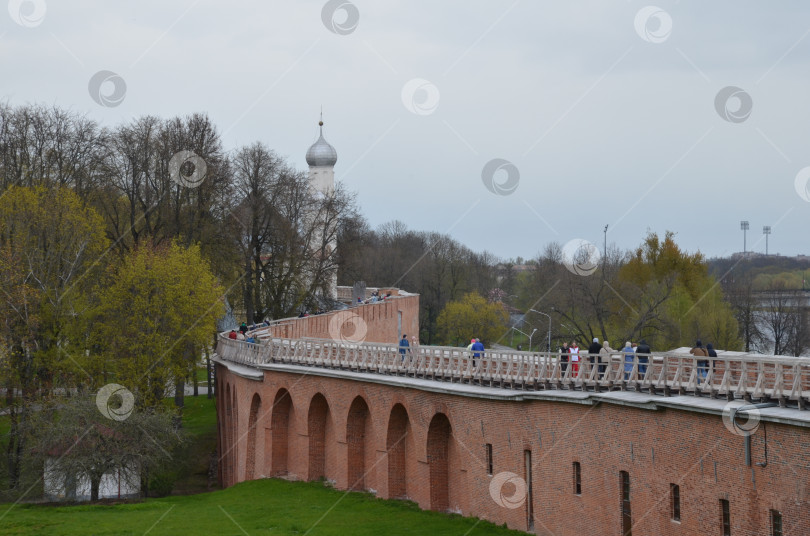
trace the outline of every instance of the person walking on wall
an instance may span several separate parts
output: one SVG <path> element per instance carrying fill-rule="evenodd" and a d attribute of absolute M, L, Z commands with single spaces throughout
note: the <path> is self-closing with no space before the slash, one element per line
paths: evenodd
<path fill-rule="evenodd" d="M 597 361 L 599 355 L 602 349 L 602 345 L 599 343 L 599 339 L 596 337 L 594 337 L 591 344 L 588 349 L 589 356 L 588 359 L 592 369 L 594 367 Z M 600 366 L 599 375 L 600 379 L 602 370 Z"/>
<path fill-rule="evenodd" d="M 624 355 L 624 379 L 625 381 L 629 380 L 631 374 L 633 369 L 635 357 L 636 354 L 634 350 L 630 341 L 627 341 L 622 351 Z"/>
<path fill-rule="evenodd" d="M 708 370 L 708 360 L 702 359 L 697 359 L 697 383 L 700 384 L 701 380 L 705 380 Z M 708 357 L 708 351 L 703 346 L 701 340 L 698 339 L 694 347 L 689 352 L 696 357 Z"/>
<path fill-rule="evenodd" d="M 480 342 L 480 339 L 476 338 L 474 343 L 473 343 L 471 348 L 473 352 L 473 367 L 477 366 L 476 365 L 476 359 L 484 357 L 484 352 L 485 348 L 483 343 Z"/>
<path fill-rule="evenodd" d="M 708 357 L 712 358 L 716 358 L 718 357 L 717 353 L 714 348 L 712 343 L 708 343 L 706 346 Z M 711 358 L 711 369 L 714 374 L 715 368 L 715 360 Z"/>
<path fill-rule="evenodd" d="M 638 363 L 639 377 L 643 378 L 646 373 L 647 369 L 647 365 L 649 361 L 649 356 L 652 352 L 650 347 L 644 338 L 639 343 L 636 349 L 636 353 L 638 356 Z"/>
<path fill-rule="evenodd" d="M 561 374 L 564 375 L 567 370 L 569 361 L 570 354 L 568 342 L 563 342 L 561 347 L 559 349 L 559 356 L 560 362 Z"/>
<path fill-rule="evenodd" d="M 399 342 L 399 352 L 401 356 L 401 362 L 404 363 L 405 357 L 410 345 L 406 334 L 403 334 L 401 339 Z"/>
<path fill-rule="evenodd" d="M 603 342 L 602 349 L 600 350 L 599 361 L 599 378 L 602 379 L 610 363 L 612 354 L 616 351 L 610 347 L 608 340 L 605 339 Z"/>
<path fill-rule="evenodd" d="M 576 341 L 572 341 L 570 349 L 570 358 L 572 370 L 575 377 L 578 375 L 579 369 L 579 358 L 580 360 L 579 352 L 579 348 Z"/>

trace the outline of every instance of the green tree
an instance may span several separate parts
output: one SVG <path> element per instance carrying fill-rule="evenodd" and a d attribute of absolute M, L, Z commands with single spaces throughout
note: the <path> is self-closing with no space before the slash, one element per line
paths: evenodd
<path fill-rule="evenodd" d="M 441 340 L 444 344 L 458 346 L 473 337 L 477 337 L 486 343 L 491 343 L 499 339 L 507 331 L 508 313 L 500 302 L 489 302 L 479 294 L 474 292 L 466 294 L 460 301 L 449 301 L 438 317 L 437 324 Z"/>
<path fill-rule="evenodd" d="M 720 285 L 708 272 L 708 268 L 702 253 L 685 253 L 675 242 L 673 233 L 668 231 L 662 241 L 656 233 L 650 233 L 628 261 L 619 271 L 619 291 L 611 301 L 615 329 L 629 340 L 647 339 L 654 349 L 667 349 L 680 346 L 691 346 L 697 337 L 713 342 L 717 347 L 736 350 L 742 345 L 732 307 L 725 299 Z"/>
<path fill-rule="evenodd" d="M 164 246 L 154 246 L 143 244 L 124 257 L 123 262 L 106 273 L 106 287 L 99 292 L 88 332 L 93 350 L 87 364 L 94 376 L 106 383 L 110 376 L 133 392 L 139 407 L 158 407 L 171 385 L 185 378 L 204 348 L 210 344 L 216 321 L 224 312 L 223 291 L 201 254 L 198 246 L 184 248 L 175 243 Z"/>
<path fill-rule="evenodd" d="M 72 386 L 81 381 L 80 371 L 71 357 L 63 350 L 68 341 L 70 326 L 81 313 L 83 295 L 95 279 L 108 245 L 101 217 L 67 187 L 37 188 L 11 186 L 0 198 L 0 308 L 7 316 L 1 326 L 2 354 L 1 380 L 6 391 L 5 405 L 10 421 L 7 449 L 7 465 L 10 487 L 16 488 L 20 472 L 20 462 L 24 449 L 26 424 L 31 403 L 48 395 L 55 382 L 63 387 Z"/>

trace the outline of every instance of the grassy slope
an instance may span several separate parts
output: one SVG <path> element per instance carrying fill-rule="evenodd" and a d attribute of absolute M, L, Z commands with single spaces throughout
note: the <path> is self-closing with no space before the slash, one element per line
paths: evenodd
<path fill-rule="evenodd" d="M 131 535 L 148 533 L 154 535 L 201 534 L 236 535 L 289 534 L 338 535 L 350 534 L 363 535 L 398 535 L 421 534 L 450 535 L 495 535 L 520 534 L 475 519 L 421 511 L 412 503 L 378 500 L 367 494 L 343 492 L 327 488 L 320 483 L 287 482 L 283 480 L 268 479 L 243 483 L 226 490 L 190 496 L 177 496 L 137 503 L 110 506 L 92 505 L 57 507 L 25 505 L 0 505 L 0 533 L 7 535 L 25 535 L 46 534 L 54 536 L 83 535 Z"/>
<path fill-rule="evenodd" d="M 142 502 L 113 505 L 46 506 L 24 504 L 16 505 L 8 504 L 0 505 L 0 535 L 109 535 L 148 534 L 152 535 L 205 534 L 231 535 L 302 534 L 322 535 L 367 534 L 407 535 L 412 534 L 460 535 L 493 535 L 520 534 L 474 519 L 422 511 L 412 503 L 379 500 L 367 494 L 342 492 L 324 487 L 321 483 L 288 482 L 281 480 L 262 480 L 244 483 L 226 490 L 194 495 L 174 496 Z M 216 418 L 213 402 L 205 397 L 187 397 L 184 413 L 184 429 L 194 439 L 187 454 L 188 463 L 179 464 L 180 479 L 175 486 L 175 493 L 191 493 L 206 489 L 209 456 L 215 444 Z"/>

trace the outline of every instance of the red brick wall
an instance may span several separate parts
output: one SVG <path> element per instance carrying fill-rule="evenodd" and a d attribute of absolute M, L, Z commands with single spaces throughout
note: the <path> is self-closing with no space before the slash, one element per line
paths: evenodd
<path fill-rule="evenodd" d="M 379 303 L 356 306 L 349 309 L 297 319 L 268 327 L 265 331 L 275 337 L 290 338 L 312 338 L 357 340 L 397 344 L 399 337 L 399 314 L 402 313 L 402 333 L 418 336 L 419 295 L 391 298 Z"/>
<path fill-rule="evenodd" d="M 256 448 L 257 440 L 256 436 L 257 430 L 257 419 L 261 404 L 261 399 L 258 394 L 255 394 L 251 402 L 250 412 L 248 422 L 247 446 L 246 465 L 245 479 L 248 480 L 255 478 L 256 458 Z"/>
<path fill-rule="evenodd" d="M 448 509 L 526 531 L 527 504 L 508 504 L 517 484 L 511 479 L 491 495 L 491 482 L 508 471 L 525 479 L 524 450 L 532 453 L 534 526 L 536 534 L 572 535 L 621 534 L 620 470 L 629 472 L 633 535 L 669 535 L 720 534 L 719 499 L 730 500 L 732 535 L 751 536 L 769 535 L 769 509 L 781 511 L 786 535 L 810 534 L 810 429 L 763 422 L 750 442 L 754 467 L 744 465 L 744 438 L 728 431 L 719 416 L 676 410 L 653 410 L 610 404 L 589 405 L 547 401 L 510 402 L 433 393 L 413 389 L 318 376 L 265 371 L 264 382 L 237 377 L 218 364 L 219 393 L 235 397 L 235 408 L 231 420 L 219 399 L 217 409 L 236 429 L 221 425 L 222 458 L 220 464 L 225 485 L 244 479 L 249 413 L 254 393 L 262 399 L 256 427 L 269 433 L 255 435 L 256 468 L 273 465 L 257 458 L 273 452 L 265 443 L 274 439 L 271 402 L 283 388 L 289 391 L 287 469 L 291 478 L 312 479 L 324 476 L 344 490 L 351 484 L 350 461 L 352 451 L 347 433 L 353 403 L 367 411 L 363 433 L 364 487 L 383 497 L 401 497 L 404 464 L 405 494 L 426 510 L 446 500 Z M 670 483 L 680 485 L 681 522 L 670 520 Z M 582 495 L 573 495 L 572 462 L 581 462 Z M 485 446 L 493 444 L 493 476 L 487 475 Z M 389 449 L 405 428 L 404 450 Z M 441 491 L 443 469 L 447 475 L 447 494 Z M 767 468 L 755 465 L 765 461 L 767 436 Z"/>
<path fill-rule="evenodd" d="M 271 424 L 269 438 L 271 442 L 270 447 L 270 466 L 268 469 L 267 474 L 274 476 L 279 476 L 286 475 L 288 470 L 289 442 L 289 427 L 291 408 L 292 410 L 291 398 L 288 391 L 284 389 L 280 389 L 275 396 L 271 416 Z M 267 445 L 264 450 L 267 451 Z"/>
<path fill-rule="evenodd" d="M 388 426 L 386 443 L 388 472 L 387 491 L 386 496 L 396 498 L 407 497 L 407 482 L 406 478 L 407 470 L 407 442 L 409 430 L 407 410 L 400 404 L 396 404 L 392 409 Z"/>

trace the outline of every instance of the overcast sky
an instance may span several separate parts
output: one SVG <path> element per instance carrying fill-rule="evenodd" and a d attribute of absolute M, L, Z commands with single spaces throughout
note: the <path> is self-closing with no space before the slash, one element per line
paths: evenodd
<path fill-rule="evenodd" d="M 602 246 L 604 225 L 609 224 L 607 240 L 622 248 L 636 248 L 648 231 L 673 230 L 684 248 L 722 257 L 743 249 L 740 220 L 749 220 L 748 250 L 765 251 L 762 226 L 771 225 L 770 253 L 808 254 L 809 203 L 810 155 L 810 4 L 799 1 L 659 1 L 655 7 L 638 1 L 372 2 L 367 0 L 226 2 L 206 0 L 115 2 L 97 0 L 51 1 L 12 0 L 0 21 L 0 53 L 4 70 L 0 95 L 14 105 L 32 102 L 54 104 L 84 113 L 109 127 L 147 113 L 166 117 L 205 111 L 220 128 L 227 149 L 260 140 L 304 170 L 306 149 L 316 140 L 319 109 L 323 105 L 326 139 L 338 150 L 336 177 L 357 193 L 361 209 L 373 227 L 396 218 L 414 229 L 447 232 L 475 250 L 487 250 L 501 257 L 533 257 L 550 241 L 588 240 Z M 98 71 L 110 71 L 106 82 L 92 95 L 91 80 Z"/>

